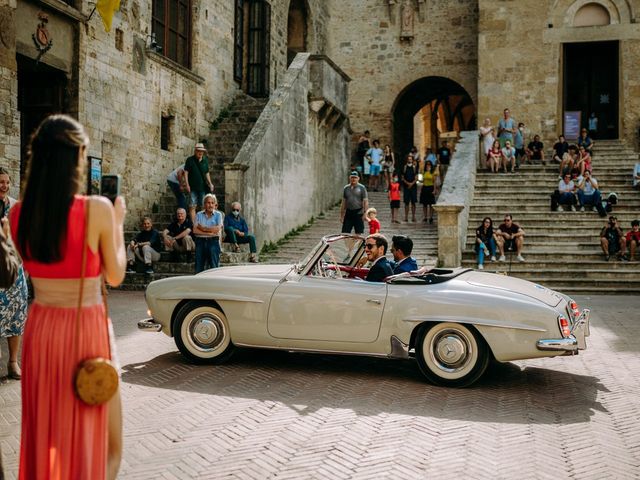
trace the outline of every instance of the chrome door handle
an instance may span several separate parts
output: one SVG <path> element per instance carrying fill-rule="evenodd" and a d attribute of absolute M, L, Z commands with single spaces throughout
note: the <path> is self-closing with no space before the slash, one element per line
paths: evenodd
<path fill-rule="evenodd" d="M 370 303 L 374 303 L 380 305 L 381 303 L 381 301 L 376 299 L 367 299 L 366 302 Z"/>

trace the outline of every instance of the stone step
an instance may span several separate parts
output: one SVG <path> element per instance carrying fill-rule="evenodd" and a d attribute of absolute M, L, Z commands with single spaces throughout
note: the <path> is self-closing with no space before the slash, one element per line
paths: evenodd
<path fill-rule="evenodd" d="M 551 239 L 555 242 L 560 241 L 572 245 L 578 243 L 591 243 L 599 245 L 599 230 L 595 231 L 570 232 L 568 233 L 560 231 L 551 235 L 547 232 L 533 231 L 527 228 L 525 240 L 528 245 L 542 243 L 548 243 Z M 471 248 L 475 243 L 475 234 L 471 232 L 468 232 L 466 244 Z"/>
<path fill-rule="evenodd" d="M 505 273 L 539 283 L 543 277 L 546 283 L 551 281 L 558 282 L 564 282 L 568 284 L 603 281 L 604 282 L 610 281 L 619 283 L 628 282 L 632 282 L 636 280 L 637 271 L 632 270 L 599 268 L 595 269 L 580 269 L 579 271 L 569 272 L 565 270 L 525 268 L 515 268 L 513 263 L 509 269 L 509 264 L 500 262 L 500 264 L 492 263 L 485 263 L 484 267 L 484 271 L 494 273 Z"/>
<path fill-rule="evenodd" d="M 604 257 L 600 251 L 598 254 L 587 254 L 577 257 L 574 255 L 565 255 L 566 260 L 562 263 L 565 272 L 575 278 L 575 272 L 580 272 L 584 269 L 590 269 L 595 270 L 604 269 L 626 271 L 630 271 L 636 275 L 640 266 L 637 261 L 633 261 L 629 262 L 612 258 L 608 261 L 604 260 Z M 498 270 L 506 268 L 510 268 L 515 271 L 527 271 L 533 269 L 539 272 L 545 271 L 549 269 L 553 270 L 558 268 L 558 255 L 549 254 L 547 259 L 541 258 L 545 255 L 523 252 L 523 256 L 526 261 L 522 263 L 517 261 L 514 255 L 510 263 L 508 254 L 505 262 L 490 262 L 488 258 L 485 261 L 485 268 Z M 466 252 L 463 256 L 462 266 L 472 268 L 477 264 L 477 256 L 473 253 Z"/>
<path fill-rule="evenodd" d="M 614 260 L 606 261 L 599 245 L 599 233 L 606 221 L 594 212 L 550 212 L 549 196 L 558 184 L 558 164 L 549 164 L 545 167 L 538 165 L 523 165 L 516 174 L 493 174 L 481 171 L 477 174 L 466 239 L 466 250 L 463 254 L 462 266 L 474 267 L 477 261 L 474 250 L 475 230 L 487 214 L 493 218 L 495 227 L 502 222 L 503 213 L 508 212 L 514 215 L 514 220 L 526 230 L 525 245 L 523 252 L 526 262 L 518 263 L 513 256 L 512 263 L 490 262 L 485 263 L 485 271 L 511 272 L 513 276 L 524 278 L 560 291 L 589 294 L 622 293 L 640 293 L 640 263 Z M 634 165 L 638 160 L 638 154 L 619 142 L 596 142 L 593 164 L 594 176 L 598 179 L 601 192 L 605 195 L 614 190 L 618 195 L 618 205 L 613 207 L 613 212 L 618 218 L 625 232 L 629 230 L 631 220 L 640 216 L 640 196 L 631 187 L 631 173 Z"/>
<path fill-rule="evenodd" d="M 502 215 L 502 213 L 494 213 L 499 212 L 511 213 L 514 216 L 514 221 L 518 222 L 515 218 L 517 216 L 521 218 L 527 214 L 553 214 L 559 216 L 567 215 L 567 214 L 579 216 L 582 215 L 598 215 L 593 212 L 573 212 L 569 211 L 559 212 L 550 210 L 550 205 L 549 201 L 532 205 L 526 205 L 518 206 L 505 201 L 506 202 L 495 202 L 490 204 L 474 205 L 471 211 L 480 214 L 485 212 L 492 218 L 497 215 Z M 615 205 L 613 211 L 616 216 L 630 217 L 634 217 L 638 215 L 638 204 L 635 202 L 635 206 Z"/>

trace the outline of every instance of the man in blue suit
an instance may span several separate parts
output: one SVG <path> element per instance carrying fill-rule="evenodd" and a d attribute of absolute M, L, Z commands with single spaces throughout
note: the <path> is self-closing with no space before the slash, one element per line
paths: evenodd
<path fill-rule="evenodd" d="M 393 275 L 393 269 L 390 263 L 385 256 L 388 247 L 388 243 L 385 237 L 378 233 L 367 236 L 365 243 L 365 251 L 367 258 L 372 264 L 365 280 L 373 282 L 381 282 L 387 277 Z"/>
<path fill-rule="evenodd" d="M 393 269 L 393 273 L 396 274 L 413 271 L 419 269 L 416 260 L 410 256 L 413 248 L 413 241 L 408 236 L 402 235 L 398 235 L 392 237 L 392 245 L 391 252 L 394 256 L 395 264 Z"/>

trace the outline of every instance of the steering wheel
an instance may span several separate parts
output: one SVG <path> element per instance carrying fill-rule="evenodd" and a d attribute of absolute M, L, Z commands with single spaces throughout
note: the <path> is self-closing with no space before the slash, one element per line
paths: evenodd
<path fill-rule="evenodd" d="M 325 264 L 325 271 L 327 275 L 332 278 L 336 278 L 343 279 L 343 273 L 340 269 L 337 261 L 335 257 L 331 251 L 327 251 L 331 265 Z"/>

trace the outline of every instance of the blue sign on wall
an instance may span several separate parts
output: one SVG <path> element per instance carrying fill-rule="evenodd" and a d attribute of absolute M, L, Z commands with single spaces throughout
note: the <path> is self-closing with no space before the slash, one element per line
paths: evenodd
<path fill-rule="evenodd" d="M 564 135 L 567 140 L 574 140 L 578 138 L 580 134 L 581 122 L 581 111 L 564 111 Z"/>

